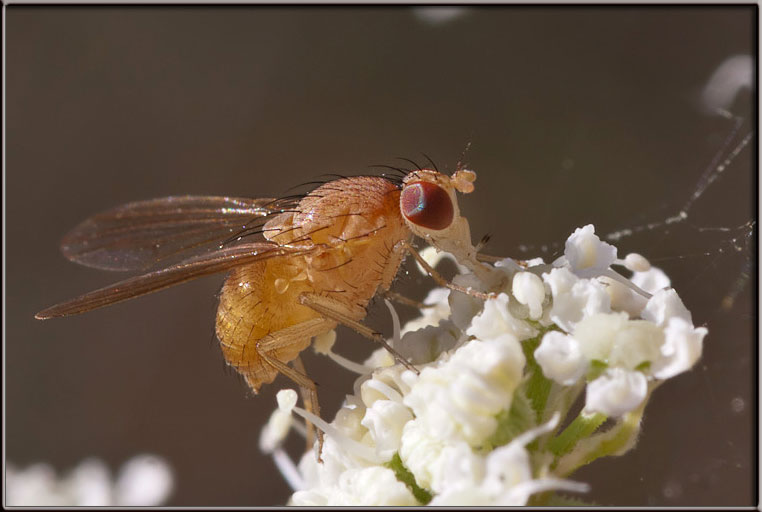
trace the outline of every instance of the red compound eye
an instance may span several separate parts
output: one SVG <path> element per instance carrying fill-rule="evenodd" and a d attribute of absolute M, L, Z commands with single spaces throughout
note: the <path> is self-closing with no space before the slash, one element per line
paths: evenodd
<path fill-rule="evenodd" d="M 449 195 L 443 188 L 435 184 L 422 181 L 408 184 L 402 189 L 400 202 L 402 213 L 410 222 L 424 228 L 435 230 L 441 230 L 449 227 L 452 222 L 454 215 L 453 205 Z"/>

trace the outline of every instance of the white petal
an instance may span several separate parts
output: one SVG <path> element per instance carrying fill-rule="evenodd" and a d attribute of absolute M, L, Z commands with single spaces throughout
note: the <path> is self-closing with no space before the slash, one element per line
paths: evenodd
<path fill-rule="evenodd" d="M 604 284 L 609 295 L 611 308 L 614 311 L 623 311 L 628 313 L 630 317 L 635 318 L 640 317 L 648 299 L 631 288 L 623 284 L 619 281 L 606 276 L 598 278 L 600 282 Z"/>
<path fill-rule="evenodd" d="M 566 240 L 564 255 L 573 272 L 580 277 L 593 277 L 598 275 L 608 268 L 617 258 L 617 248 L 603 241 L 595 234 L 593 225 L 589 224 L 581 228 L 577 228 L 573 234 Z"/>
<path fill-rule="evenodd" d="M 550 286 L 553 299 L 553 305 L 550 311 L 550 319 L 566 332 L 573 332 L 576 324 L 585 317 L 598 313 L 606 313 L 610 311 L 610 303 L 611 299 L 604 286 L 596 280 L 578 278 L 565 268 L 557 268 L 548 273 L 543 274 L 543 279 Z"/>
<path fill-rule="evenodd" d="M 647 393 L 647 379 L 640 371 L 629 371 L 619 368 L 611 368 L 602 375 L 587 385 L 585 413 L 599 412 L 609 417 L 618 417 L 637 408 L 645 398 Z"/>
<path fill-rule="evenodd" d="M 483 488 L 488 494 L 497 495 L 509 488 L 532 478 L 532 469 L 528 453 L 523 446 L 513 442 L 495 449 L 486 457 L 486 475 L 483 484 Z"/>
<path fill-rule="evenodd" d="M 675 290 L 671 288 L 660 290 L 654 293 L 647 303 L 641 315 L 643 319 L 649 320 L 662 327 L 666 325 L 671 318 L 677 317 L 692 325 L 692 319 L 690 311 L 686 308 Z"/>
<path fill-rule="evenodd" d="M 279 409 L 285 412 L 290 413 L 296 404 L 298 396 L 295 390 L 291 389 L 283 389 L 278 392 L 276 396 L 277 403 Z"/>
<path fill-rule="evenodd" d="M 629 270 L 633 272 L 647 272 L 651 267 L 650 262 L 646 258 L 639 254 L 635 253 L 629 253 L 625 258 L 623 262 L 625 267 Z"/>
<path fill-rule="evenodd" d="M 534 320 L 539 319 L 542 315 L 542 306 L 545 296 L 545 290 L 544 285 L 540 277 L 530 272 L 519 272 L 514 275 L 512 286 L 512 292 L 517 301 L 529 308 L 529 316 Z"/>
<path fill-rule="evenodd" d="M 652 363 L 661 359 L 661 348 L 664 342 L 664 334 L 662 330 L 651 322 L 640 320 L 627 320 L 615 334 L 614 339 L 608 361 L 611 366 L 619 366 L 629 369 L 633 369 L 646 362 Z"/>
<path fill-rule="evenodd" d="M 550 331 L 544 335 L 539 347 L 535 350 L 534 355 L 545 376 L 564 385 L 571 385 L 584 375 L 588 367 L 588 361 L 581 352 L 578 342 L 572 337 L 557 331 Z"/>
<path fill-rule="evenodd" d="M 468 328 L 471 323 L 471 319 L 483 309 L 484 300 L 459 292 L 449 294 L 448 301 L 450 306 L 451 312 L 450 320 L 461 330 Z M 478 278 L 472 274 L 461 274 L 455 276 L 452 282 L 456 285 L 480 291 L 484 291 L 484 286 Z"/>
<path fill-rule="evenodd" d="M 471 486 L 461 485 L 453 489 L 449 488 L 437 495 L 429 502 L 429 506 L 437 507 L 441 506 L 452 507 L 460 506 L 465 507 L 483 507 L 494 506 L 492 497 L 484 493 L 481 487 L 477 486 Z"/>
<path fill-rule="evenodd" d="M 437 325 L 427 325 L 417 330 L 406 332 L 396 350 L 413 364 L 421 364 L 428 363 L 436 359 L 441 353 L 454 348 L 461 333 L 450 320 L 441 322 Z M 407 329 L 410 324 L 405 326 Z"/>
<path fill-rule="evenodd" d="M 664 330 L 665 340 L 662 350 L 665 358 L 652 367 L 654 376 L 660 379 L 666 379 L 690 369 L 701 356 L 704 338 L 708 332 L 705 327 L 694 328 L 692 324 L 679 317 L 672 317 Z"/>
<path fill-rule="evenodd" d="M 669 287 L 671 283 L 669 277 L 660 269 L 656 267 L 651 267 L 648 271 L 642 272 L 634 272 L 631 280 L 636 286 L 649 293 L 654 293 L 663 288 Z"/>
<path fill-rule="evenodd" d="M 321 334 L 314 337 L 312 345 L 313 350 L 318 353 L 325 355 L 329 353 L 335 343 L 337 336 L 335 330 L 332 329 L 326 333 Z"/>
<path fill-rule="evenodd" d="M 625 327 L 628 317 L 626 313 L 600 313 L 587 316 L 575 326 L 574 337 L 579 344 L 580 350 L 588 360 L 594 360 L 607 361 L 615 341 L 617 333 Z"/>
<path fill-rule="evenodd" d="M 381 348 L 374 350 L 371 354 L 363 363 L 363 365 L 372 368 L 390 367 L 396 364 L 394 357 L 386 348 L 382 347 Z"/>
<path fill-rule="evenodd" d="M 293 422 L 293 417 L 290 411 L 287 412 L 281 409 L 275 409 L 272 413 L 267 423 L 263 428 L 260 434 L 259 443 L 259 449 L 265 453 L 272 453 L 283 441 L 289 432 Z"/>
<path fill-rule="evenodd" d="M 423 304 L 431 306 L 426 308 L 421 308 L 421 316 L 406 323 L 401 330 L 401 335 L 429 326 L 435 326 L 439 325 L 441 321 L 449 318 L 450 314 L 450 306 L 448 300 L 450 290 L 446 288 L 435 288 L 431 290 L 423 301 Z"/>
<path fill-rule="evenodd" d="M 493 339 L 505 334 L 511 334 L 519 340 L 526 339 L 535 336 L 538 331 L 528 323 L 513 316 L 509 309 L 509 296 L 504 293 L 500 293 L 496 298 L 485 301 L 482 312 L 471 320 L 471 325 L 466 331 L 467 334 L 481 340 L 486 340 Z"/>
<path fill-rule="evenodd" d="M 344 504 L 362 506 L 401 506 L 418 505 L 417 501 L 404 483 L 398 481 L 393 471 L 387 468 L 377 466 L 356 470 L 351 470 L 344 473 L 339 480 L 339 489 L 347 495 L 348 499 L 343 503 L 334 503 L 338 505 Z"/>
<path fill-rule="evenodd" d="M 389 461 L 399 448 L 404 425 L 413 419 L 413 414 L 409 409 L 400 403 L 389 400 L 376 400 L 371 407 L 367 409 L 361 424 L 366 427 L 372 438 L 380 458 Z"/>
<path fill-rule="evenodd" d="M 458 442 L 444 448 L 440 453 L 436 464 L 432 464 L 432 478 L 431 489 L 436 493 L 474 488 L 478 486 L 484 476 L 485 470 L 485 458 L 474 453 L 466 442 Z"/>
<path fill-rule="evenodd" d="M 439 465 L 439 458 L 447 443 L 442 440 L 432 436 L 420 421 L 411 421 L 404 426 L 399 455 L 406 468 L 414 475 L 416 484 L 424 488 L 431 488 L 435 473 Z"/>
<path fill-rule="evenodd" d="M 297 491 L 292 497 L 290 504 L 297 506 L 334 505 L 339 506 L 395 506 L 418 505 L 417 501 L 405 485 L 396 479 L 393 471 L 387 468 L 378 466 L 363 468 L 352 468 L 343 472 L 335 485 L 324 486 L 306 491 Z"/>

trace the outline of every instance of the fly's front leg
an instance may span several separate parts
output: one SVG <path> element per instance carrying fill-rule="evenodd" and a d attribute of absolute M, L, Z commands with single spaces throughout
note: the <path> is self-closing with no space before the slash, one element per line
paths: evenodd
<path fill-rule="evenodd" d="M 500 257 L 479 253 L 476 256 L 477 260 L 481 262 L 496 263 L 502 261 L 506 259 L 505 257 Z M 513 260 L 520 266 L 526 268 L 530 265 L 526 260 Z"/>
<path fill-rule="evenodd" d="M 303 293 L 299 299 L 301 304 L 309 307 L 325 317 L 350 328 L 362 335 L 380 344 L 388 351 L 392 354 L 396 361 L 403 365 L 408 369 L 419 375 L 419 371 L 400 354 L 389 345 L 381 334 L 374 331 L 360 322 L 354 319 L 358 312 L 353 310 L 348 306 L 333 299 L 315 294 Z M 366 313 L 363 309 L 362 316 Z"/>
<path fill-rule="evenodd" d="M 399 244 L 415 258 L 417 262 L 421 265 L 434 280 L 439 285 L 453 290 L 485 300 L 492 298 L 494 298 L 494 294 L 483 293 L 472 289 L 463 287 L 450 282 L 445 279 L 432 267 L 426 261 L 407 241 L 403 241 Z"/>

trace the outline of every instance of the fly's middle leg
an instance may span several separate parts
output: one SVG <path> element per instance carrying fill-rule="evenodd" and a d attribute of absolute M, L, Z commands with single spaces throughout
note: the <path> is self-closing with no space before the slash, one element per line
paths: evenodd
<path fill-rule="evenodd" d="M 299 298 L 300 303 L 311 308 L 323 316 L 348 327 L 354 330 L 360 334 L 380 344 L 388 351 L 392 354 L 396 361 L 417 374 L 420 372 L 399 353 L 388 344 L 383 336 L 362 323 L 354 319 L 358 316 L 362 317 L 366 315 L 363 309 L 361 315 L 356 311 L 344 304 L 333 299 L 315 294 L 303 293 Z"/>
<path fill-rule="evenodd" d="M 396 292 L 387 290 L 382 292 L 383 296 L 388 299 L 399 303 L 408 306 L 419 309 L 424 309 L 433 307 L 434 305 L 430 304 L 426 304 L 409 298 Z"/>

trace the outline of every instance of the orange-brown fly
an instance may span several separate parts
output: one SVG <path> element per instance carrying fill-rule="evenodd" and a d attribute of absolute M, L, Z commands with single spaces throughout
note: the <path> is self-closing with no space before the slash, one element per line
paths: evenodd
<path fill-rule="evenodd" d="M 339 178 L 319 186 L 304 196 L 276 200 L 205 196 L 177 196 L 130 203 L 96 215 L 83 222 L 63 238 L 62 251 L 69 260 L 88 266 L 111 270 L 156 269 L 42 310 L 35 318 L 44 319 L 82 313 L 214 273 L 229 272 L 221 292 L 216 320 L 216 331 L 226 362 L 240 373 L 254 392 L 282 373 L 305 390 L 308 405 L 319 415 L 316 385 L 306 374 L 298 354 L 310 345 L 312 338 L 343 324 L 384 345 L 399 363 L 416 370 L 387 344 L 383 337 L 360 322 L 366 315 L 366 306 L 377 292 L 388 292 L 406 254 L 410 252 L 440 284 L 467 293 L 478 294 L 444 281 L 410 245 L 414 235 L 449 253 L 479 276 L 485 276 L 489 269 L 477 260 L 467 220 L 460 215 L 455 192 L 470 193 L 474 188 L 475 172 L 459 169 L 451 177 L 430 169 L 419 169 L 397 179 L 381 176 Z"/>

